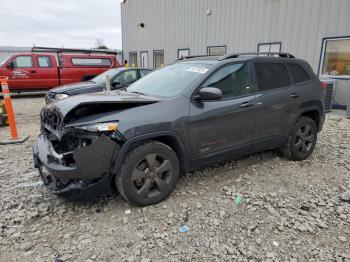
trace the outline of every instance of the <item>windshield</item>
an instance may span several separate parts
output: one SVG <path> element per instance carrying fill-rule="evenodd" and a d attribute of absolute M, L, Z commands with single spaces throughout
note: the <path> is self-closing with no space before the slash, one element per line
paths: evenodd
<path fill-rule="evenodd" d="M 206 73 L 211 66 L 210 64 L 182 63 L 177 63 L 163 68 L 153 72 L 142 78 L 127 88 L 127 91 L 152 96 L 164 98 L 170 98 L 178 95 L 189 86 L 192 82 L 200 77 L 205 73 Z"/>
<path fill-rule="evenodd" d="M 7 57 L 3 60 L 1 61 L 0 66 L 3 66 L 7 60 L 8 60 L 10 56 Z"/>
<path fill-rule="evenodd" d="M 119 73 L 123 71 L 123 69 L 119 68 L 116 68 L 108 70 L 101 74 L 91 79 L 92 82 L 100 84 L 104 84 L 106 81 L 106 76 L 109 75 L 110 79 L 112 79 Z"/>

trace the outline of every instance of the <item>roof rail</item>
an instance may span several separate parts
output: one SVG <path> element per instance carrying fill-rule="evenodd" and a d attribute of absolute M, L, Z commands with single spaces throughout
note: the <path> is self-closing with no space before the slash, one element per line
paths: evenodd
<path fill-rule="evenodd" d="M 179 61 L 189 59 L 196 58 L 205 57 L 209 57 L 214 55 L 191 55 L 193 56 L 188 56 L 182 57 L 177 59 L 176 61 Z"/>
<path fill-rule="evenodd" d="M 275 52 L 250 52 L 246 53 L 235 53 L 222 56 L 217 60 L 220 61 L 233 58 L 237 58 L 241 56 L 246 56 L 253 55 L 260 56 L 258 55 L 276 56 L 276 55 L 280 57 L 289 58 L 294 58 L 296 57 L 291 54 L 287 53 Z"/>
<path fill-rule="evenodd" d="M 116 50 L 104 49 L 84 49 L 66 48 L 61 48 L 43 47 L 34 47 L 30 50 L 33 52 L 53 52 L 60 53 L 64 52 L 75 53 L 81 53 L 90 54 L 94 53 L 111 54 L 117 54 L 121 53 Z"/>

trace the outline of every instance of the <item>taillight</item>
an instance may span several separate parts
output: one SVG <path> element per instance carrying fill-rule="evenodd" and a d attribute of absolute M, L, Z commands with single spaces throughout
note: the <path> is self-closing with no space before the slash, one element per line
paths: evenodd
<path fill-rule="evenodd" d="M 322 81 L 321 84 L 322 89 L 325 90 L 326 90 L 327 86 L 327 82 L 326 81 Z"/>

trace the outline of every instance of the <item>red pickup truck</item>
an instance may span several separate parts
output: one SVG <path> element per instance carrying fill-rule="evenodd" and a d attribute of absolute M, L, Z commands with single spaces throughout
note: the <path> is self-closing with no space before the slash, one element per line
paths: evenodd
<path fill-rule="evenodd" d="M 86 54 L 64 54 L 42 53 L 28 53 L 24 54 L 15 54 L 0 64 L 0 76 L 8 76 L 9 87 L 11 91 L 27 91 L 49 89 L 61 85 L 83 81 L 86 81 L 111 68 L 116 68 L 120 66 L 116 59 L 116 56 L 112 55 Z"/>

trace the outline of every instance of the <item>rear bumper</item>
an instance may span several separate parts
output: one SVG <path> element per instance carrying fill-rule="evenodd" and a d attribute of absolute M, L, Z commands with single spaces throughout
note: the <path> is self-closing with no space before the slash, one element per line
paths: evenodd
<path fill-rule="evenodd" d="M 113 191 L 112 182 L 112 176 L 109 171 L 111 160 L 105 155 L 97 152 L 106 152 L 111 158 L 117 144 L 111 141 L 107 138 L 100 138 L 96 143 L 86 147 L 82 152 L 74 152 L 77 160 L 75 165 L 66 166 L 63 159 L 53 150 L 50 142 L 44 134 L 41 134 L 33 147 L 34 166 L 37 168 L 44 183 L 50 190 L 54 194 L 61 196 L 73 201 L 85 200 L 92 197 L 104 195 L 111 195 Z M 93 160 L 88 156 L 95 153 L 95 159 Z M 96 163 L 95 167 L 91 169 L 91 163 Z"/>

